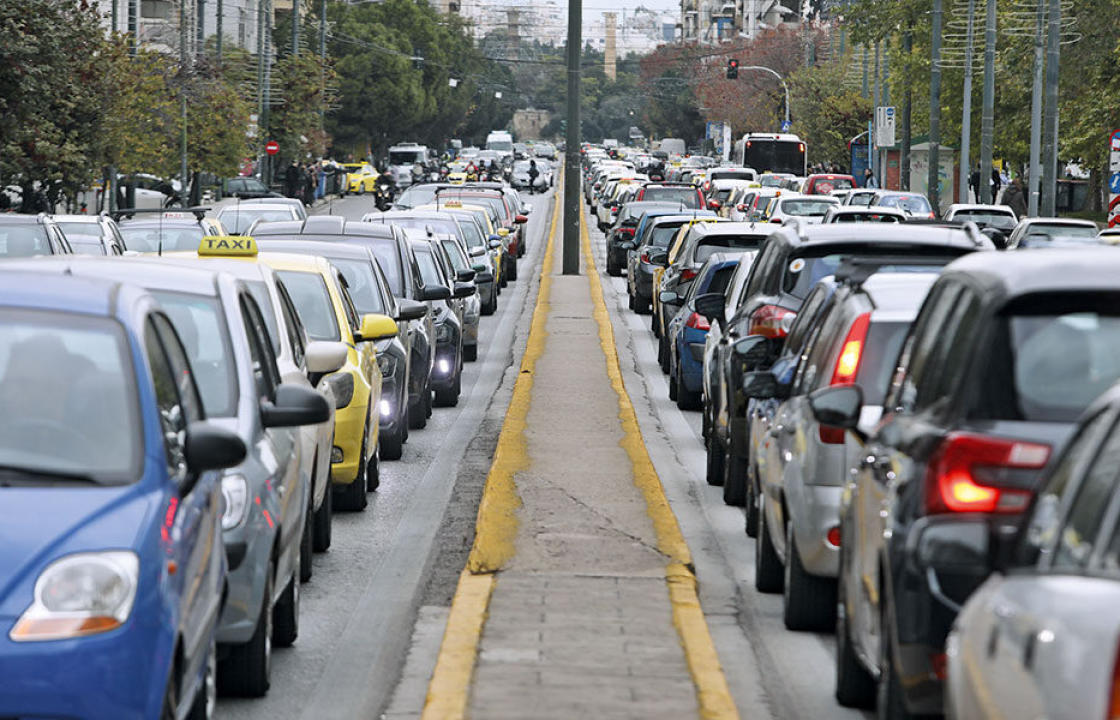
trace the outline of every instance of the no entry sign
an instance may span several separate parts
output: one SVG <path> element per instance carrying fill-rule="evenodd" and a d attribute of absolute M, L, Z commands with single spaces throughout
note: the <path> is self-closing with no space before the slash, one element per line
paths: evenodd
<path fill-rule="evenodd" d="M 279 150 L 279 146 L 278 142 L 273 140 L 268 142 L 265 147 L 265 150 L 268 155 L 276 155 Z"/>

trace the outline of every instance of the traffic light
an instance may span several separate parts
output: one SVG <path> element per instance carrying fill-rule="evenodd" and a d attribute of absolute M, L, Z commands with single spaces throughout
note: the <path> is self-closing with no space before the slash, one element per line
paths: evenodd
<path fill-rule="evenodd" d="M 739 61 L 736 59 L 728 59 L 726 74 L 727 79 L 737 79 L 738 77 Z"/>

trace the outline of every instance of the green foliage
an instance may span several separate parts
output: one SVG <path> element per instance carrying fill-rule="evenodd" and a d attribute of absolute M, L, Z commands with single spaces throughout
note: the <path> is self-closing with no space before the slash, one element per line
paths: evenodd
<path fill-rule="evenodd" d="M 788 79 L 791 95 L 791 113 L 795 121 L 795 131 L 808 144 L 812 161 L 831 161 L 847 165 L 849 154 L 847 143 L 853 137 L 866 130 L 868 117 L 873 113 L 872 100 L 862 97 L 860 92 L 844 87 L 845 66 L 839 62 L 798 70 Z"/>

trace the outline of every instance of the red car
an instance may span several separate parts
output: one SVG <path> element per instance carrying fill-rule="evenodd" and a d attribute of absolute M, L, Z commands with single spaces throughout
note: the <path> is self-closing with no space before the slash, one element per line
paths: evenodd
<path fill-rule="evenodd" d="M 857 187 L 855 179 L 852 175 L 826 173 L 828 174 L 813 174 L 808 176 L 802 185 L 802 193 L 808 195 L 817 194 L 828 195 L 834 190 L 851 189 Z"/>

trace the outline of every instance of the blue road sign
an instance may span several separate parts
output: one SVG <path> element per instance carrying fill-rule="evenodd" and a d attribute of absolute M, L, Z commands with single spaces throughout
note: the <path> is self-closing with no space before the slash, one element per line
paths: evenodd
<path fill-rule="evenodd" d="M 781 132 L 785 133 L 791 129 L 792 125 L 791 121 L 784 120 L 781 125 Z"/>
<path fill-rule="evenodd" d="M 1120 151 L 1120 130 L 1114 130 L 1110 138 L 1110 151 Z"/>
<path fill-rule="evenodd" d="M 1109 178 L 1109 184 L 1110 192 L 1114 194 L 1120 194 L 1120 172 L 1112 174 Z"/>

